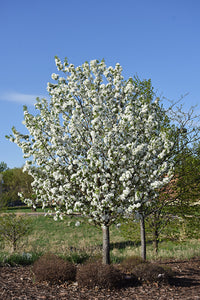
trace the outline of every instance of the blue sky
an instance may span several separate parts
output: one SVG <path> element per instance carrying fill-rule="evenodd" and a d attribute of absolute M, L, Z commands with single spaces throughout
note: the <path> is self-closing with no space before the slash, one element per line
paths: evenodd
<path fill-rule="evenodd" d="M 189 93 L 184 99 L 186 110 L 192 105 L 200 104 L 200 0 L 97 0 L 59 0 L 55 1 L 49 0 L 36 0 L 32 1 L 22 0 L 1 0 L 0 5 L 0 131 L 0 162 L 4 161 L 10 168 L 22 166 L 24 162 L 21 150 L 16 145 L 5 139 L 5 135 L 10 133 L 13 125 L 20 131 L 24 131 L 23 120 L 23 105 L 27 104 L 32 111 L 36 96 L 47 96 L 46 88 L 47 82 L 51 80 L 51 74 L 56 71 L 54 56 L 58 55 L 62 60 L 67 56 L 70 62 L 79 65 L 88 60 L 104 58 L 107 65 L 114 65 L 118 62 L 123 66 L 125 79 L 136 74 L 142 79 L 151 79 L 158 96 L 164 96 L 173 100 L 178 100 L 180 96 Z"/>

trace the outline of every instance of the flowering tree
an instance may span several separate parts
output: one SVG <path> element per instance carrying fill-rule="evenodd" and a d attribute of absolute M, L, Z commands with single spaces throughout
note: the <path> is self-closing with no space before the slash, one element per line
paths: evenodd
<path fill-rule="evenodd" d="M 50 96 L 50 103 L 45 99 L 37 99 L 35 107 L 40 113 L 32 116 L 24 106 L 24 123 L 30 134 L 26 135 L 20 133 L 13 127 L 13 134 L 9 138 L 22 148 L 26 162 L 24 167 L 34 179 L 32 184 L 37 196 L 37 201 L 43 202 L 43 207 L 54 206 L 56 214 L 56 218 L 65 213 L 69 214 L 75 211 L 80 212 L 102 227 L 103 231 L 103 263 L 109 263 L 109 226 L 116 220 L 118 216 L 126 211 L 131 212 L 150 200 L 159 188 L 169 181 L 172 166 L 169 154 L 173 145 L 170 134 L 170 128 L 162 125 L 165 113 L 159 103 L 159 99 L 154 100 L 140 87 L 135 86 L 132 78 L 125 80 L 122 75 L 122 67 L 118 64 L 114 67 L 106 67 L 105 62 L 94 60 L 81 66 L 76 67 L 65 60 L 63 64 L 57 56 L 55 60 L 59 72 L 65 75 L 52 74 L 52 78 L 56 83 L 49 83 L 47 88 Z M 27 203 L 31 204 L 31 200 L 25 199 Z"/>

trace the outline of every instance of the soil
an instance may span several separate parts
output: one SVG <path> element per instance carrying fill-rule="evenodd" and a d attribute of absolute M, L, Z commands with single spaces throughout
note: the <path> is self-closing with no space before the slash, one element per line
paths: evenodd
<path fill-rule="evenodd" d="M 193 259 L 186 261 L 169 260 L 164 262 L 160 262 L 161 265 L 169 266 L 175 273 L 173 281 L 169 284 L 164 284 L 160 285 L 156 284 L 140 284 L 136 286 L 129 286 L 113 290 L 103 289 L 93 289 L 81 288 L 75 283 L 67 283 L 60 285 L 50 285 L 46 282 L 40 283 L 34 282 L 31 270 L 31 266 L 22 266 L 10 267 L 8 266 L 0 267 L 0 300 L 17 300 L 21 299 L 25 300 L 34 299 L 40 300 L 55 299 L 62 300 L 67 299 L 74 300 L 78 299 L 83 300 L 113 299 L 132 300 L 174 300 L 178 299 L 185 300 L 200 300 L 200 258 L 193 258 Z"/>

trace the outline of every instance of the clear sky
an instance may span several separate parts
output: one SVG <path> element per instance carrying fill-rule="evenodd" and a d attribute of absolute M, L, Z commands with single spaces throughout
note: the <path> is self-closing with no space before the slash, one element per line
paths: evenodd
<path fill-rule="evenodd" d="M 4 161 L 10 168 L 22 166 L 24 162 L 21 150 L 16 145 L 5 139 L 5 135 L 10 133 L 13 125 L 20 131 L 24 131 L 23 120 L 23 105 L 27 104 L 32 112 L 36 96 L 47 96 L 46 88 L 47 82 L 51 80 L 51 74 L 56 71 L 54 56 L 58 55 L 62 60 L 67 57 L 72 64 L 79 65 L 88 60 L 104 58 L 107 65 L 114 65 L 118 62 L 122 65 L 124 72 L 124 77 L 128 78 L 136 74 L 142 79 L 151 79 L 158 96 L 163 96 L 177 101 L 183 94 L 190 93 L 184 100 L 186 108 L 200 103 L 200 0 L 194 0 L 70 0 L 0 0 L 0 162 Z M 200 111 L 199 107 L 195 110 Z"/>

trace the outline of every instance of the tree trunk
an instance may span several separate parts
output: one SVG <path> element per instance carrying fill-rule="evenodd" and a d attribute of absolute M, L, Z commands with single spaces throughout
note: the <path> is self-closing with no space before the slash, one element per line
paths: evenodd
<path fill-rule="evenodd" d="M 13 252 L 15 252 L 17 248 L 17 240 L 15 238 L 13 241 Z"/>
<path fill-rule="evenodd" d="M 110 264 L 110 243 L 109 230 L 109 226 L 102 225 L 104 226 L 102 226 L 103 238 L 103 258 L 102 260 L 103 264 Z"/>
<path fill-rule="evenodd" d="M 159 237 L 158 231 L 156 228 L 153 233 L 153 243 L 154 249 L 156 256 L 158 253 L 158 242 L 159 244 L 158 235 Z"/>
<path fill-rule="evenodd" d="M 141 241 L 141 256 L 143 260 L 146 260 L 146 241 L 145 226 L 145 219 L 142 213 L 140 216 L 140 225 Z"/>

